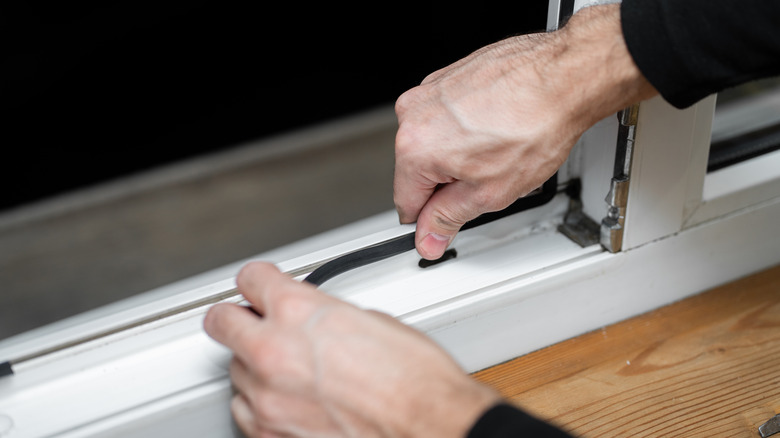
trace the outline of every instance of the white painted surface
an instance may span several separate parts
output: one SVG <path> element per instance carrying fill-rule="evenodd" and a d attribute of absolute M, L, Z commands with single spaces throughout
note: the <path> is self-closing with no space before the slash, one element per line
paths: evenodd
<path fill-rule="evenodd" d="M 303 256 L 311 257 L 312 253 L 345 244 L 358 239 L 365 239 L 377 233 L 384 233 L 398 224 L 397 213 L 389 211 L 325 233 L 243 260 L 231 264 L 112 304 L 5 339 L 0 340 L 0 360 L 23 355 L 86 336 L 97 331 L 125 324 L 139 319 L 147 315 L 182 305 L 189 302 L 234 288 L 235 283 L 233 278 L 241 267 L 250 260 L 263 260 L 275 263 L 287 262 Z"/>
<path fill-rule="evenodd" d="M 560 12 L 561 0 L 550 0 L 548 3 L 548 8 L 546 28 L 547 31 L 552 31 L 557 29 L 559 20 Z"/>
<path fill-rule="evenodd" d="M 780 195 L 780 151 L 774 151 L 734 165 L 707 174 L 703 181 L 699 203 L 686 222 L 685 227 L 690 226 L 745 208 L 763 203 Z"/>
<path fill-rule="evenodd" d="M 410 253 L 338 277 L 325 284 L 325 289 L 365 307 L 384 310 L 429 334 L 456 358 L 468 371 L 474 371 L 663 305 L 780 262 L 780 234 L 773 232 L 780 219 L 780 202 L 775 199 L 618 254 L 606 254 L 597 246 L 581 249 L 556 232 L 554 226 L 561 211 L 561 198 L 546 207 L 547 218 L 530 226 L 517 216 L 463 234 L 455 244 L 462 256 L 430 269 L 417 268 L 417 257 Z M 12 378 L 0 379 L 0 413 L 15 422 L 11 437 L 53 436 L 171 436 L 172 431 L 182 435 L 235 436 L 227 408 L 230 390 L 225 369 L 230 353 L 206 337 L 201 328 L 204 308 L 173 319 L 135 329 L 80 349 L 26 365 Z M 41 421 L 41 412 L 47 412 L 46 421 Z"/>
<path fill-rule="evenodd" d="M 772 155 L 704 177 L 700 164 L 713 101 L 681 113 L 656 100 L 642 105 L 629 201 L 630 243 L 622 253 L 608 254 L 598 246 L 580 248 L 555 231 L 568 203 L 561 195 L 546 206 L 462 233 L 454 243 L 459 258 L 425 269 L 417 267 L 418 256 L 411 252 L 343 275 L 325 283 L 322 289 L 360 306 L 385 311 L 430 335 L 457 359 L 467 371 L 475 371 L 638 314 L 780 263 L 780 195 L 777 190 L 778 156 Z M 0 379 L 0 417 L 11 427 L 8 437 L 66 436 L 73 437 L 237 436 L 226 406 L 231 394 L 226 368 L 230 353 L 204 335 L 201 325 L 206 308 L 200 308 L 20 365 L 15 376 Z M 233 287 L 236 264 L 192 280 L 0 343 L 0 358 L 4 359 L 82 335 Z M 410 230 L 396 225 L 393 212 L 269 254 L 284 269 L 291 269 Z M 583 175 L 604 166 L 592 157 L 582 157 Z M 689 210 L 695 220 L 683 229 L 683 219 Z M 743 173 L 742 185 L 727 184 Z M 608 136 L 595 130 L 589 139 Z"/>
<path fill-rule="evenodd" d="M 575 147 L 578 149 L 579 169 L 582 186 L 581 198 L 583 203 L 583 212 L 599 224 L 607 214 L 607 204 L 605 199 L 610 189 L 610 185 L 613 174 L 618 131 L 618 117 L 614 114 L 600 121 L 583 135 Z"/>
<path fill-rule="evenodd" d="M 709 136 L 714 108 L 714 97 L 710 97 L 685 110 L 677 110 L 657 96 L 640 104 L 629 187 L 629 196 L 626 214 L 623 249 L 634 248 L 677 232 L 681 230 L 686 209 L 689 205 L 689 190 L 698 186 L 692 182 L 703 178 L 706 172 L 706 154 L 701 152 L 709 149 Z"/>
<path fill-rule="evenodd" d="M 780 121 L 780 86 L 765 90 L 760 93 L 742 97 L 735 101 L 718 106 L 713 122 L 712 137 L 713 142 L 724 140 L 776 124 Z"/>

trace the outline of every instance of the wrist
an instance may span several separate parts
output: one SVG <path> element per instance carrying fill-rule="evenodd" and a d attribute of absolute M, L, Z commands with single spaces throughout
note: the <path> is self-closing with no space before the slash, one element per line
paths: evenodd
<path fill-rule="evenodd" d="M 437 397 L 425 397 L 422 404 L 414 404 L 413 413 L 410 417 L 411 421 L 406 424 L 406 433 L 402 436 L 415 437 L 422 436 L 435 438 L 465 437 L 485 412 L 502 401 L 501 396 L 493 389 L 478 382 L 465 375 L 462 384 L 451 382 L 446 389 Z"/>
<path fill-rule="evenodd" d="M 574 98 L 567 106 L 573 111 L 580 111 L 574 115 L 583 125 L 583 131 L 598 121 L 624 108 L 654 96 L 658 93 L 640 71 L 629 52 L 622 33 L 619 3 L 586 7 L 577 12 L 563 28 L 557 32 L 557 40 L 562 46 L 559 66 L 562 74 L 570 79 L 569 83 L 573 85 L 571 94 Z"/>

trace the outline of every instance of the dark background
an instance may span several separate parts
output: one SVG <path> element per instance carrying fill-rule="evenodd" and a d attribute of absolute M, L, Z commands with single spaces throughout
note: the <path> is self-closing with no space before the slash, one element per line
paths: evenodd
<path fill-rule="evenodd" d="M 235 145 L 239 143 L 394 102 L 399 94 L 419 83 L 429 73 L 460 58 L 483 45 L 516 34 L 544 29 L 547 1 L 515 2 L 480 1 L 463 7 L 436 1 L 360 5 L 215 1 L 118 1 L 46 2 L 37 1 L 5 2 L 0 7 L 0 39 L 2 48 L 0 184 L 3 188 L 0 211 L 47 197 L 173 161 Z"/>

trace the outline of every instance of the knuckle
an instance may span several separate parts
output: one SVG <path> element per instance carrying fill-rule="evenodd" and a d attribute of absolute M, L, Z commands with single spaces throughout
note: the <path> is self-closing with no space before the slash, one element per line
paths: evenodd
<path fill-rule="evenodd" d="M 415 100 L 414 95 L 416 91 L 413 87 L 412 89 L 408 90 L 399 96 L 396 101 L 395 106 L 395 111 L 398 116 L 402 115 L 411 105 L 413 100 Z"/>
<path fill-rule="evenodd" d="M 473 192 L 471 201 L 477 211 L 481 213 L 498 210 L 502 207 L 494 191 L 487 187 L 482 187 Z"/>
<path fill-rule="evenodd" d="M 401 224 L 407 224 L 415 222 L 418 216 L 411 212 L 409 208 L 405 204 L 399 201 L 395 201 L 395 208 L 398 214 L 398 219 Z"/>
<path fill-rule="evenodd" d="M 254 374 L 263 382 L 267 382 L 279 373 L 287 358 L 283 347 L 281 347 L 274 342 L 263 339 L 257 339 L 248 349 L 248 354 L 249 362 Z"/>
<path fill-rule="evenodd" d="M 427 84 L 436 80 L 436 78 L 440 77 L 442 75 L 442 71 L 441 70 L 437 70 L 426 75 L 421 82 L 421 84 Z"/>
<path fill-rule="evenodd" d="M 399 160 L 403 163 L 403 159 L 413 152 L 418 141 L 417 137 L 416 128 L 408 122 L 402 122 L 397 130 L 395 140 L 395 148 L 397 164 Z"/>
<path fill-rule="evenodd" d="M 438 228 L 445 230 L 454 232 L 458 231 L 467 219 L 461 219 L 461 216 L 457 213 L 449 209 L 440 209 L 432 213 L 432 217 L 433 221 Z"/>

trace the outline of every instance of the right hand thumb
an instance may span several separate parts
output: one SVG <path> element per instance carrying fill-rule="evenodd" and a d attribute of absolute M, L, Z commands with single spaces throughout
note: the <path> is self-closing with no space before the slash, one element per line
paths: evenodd
<path fill-rule="evenodd" d="M 458 181 L 440 187 L 428 200 L 422 209 L 417 219 L 416 238 L 416 248 L 422 257 L 429 260 L 434 260 L 441 257 L 460 229 L 466 222 L 479 216 L 484 211 L 480 211 L 479 204 L 474 202 L 474 193 L 466 187 L 465 183 Z"/>

